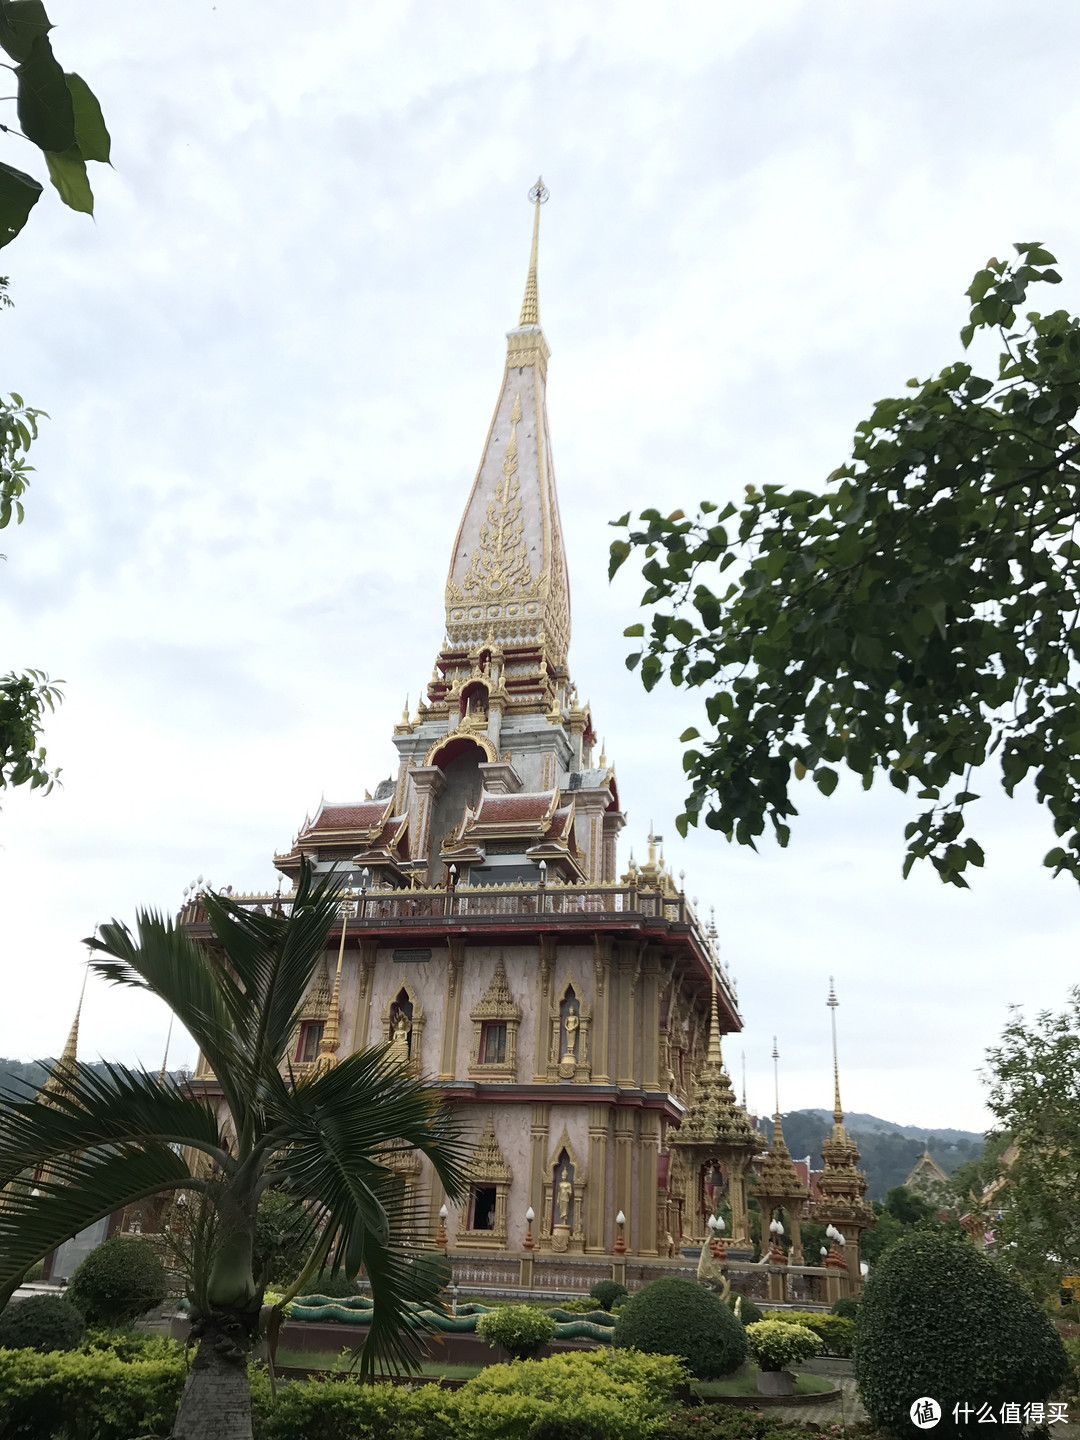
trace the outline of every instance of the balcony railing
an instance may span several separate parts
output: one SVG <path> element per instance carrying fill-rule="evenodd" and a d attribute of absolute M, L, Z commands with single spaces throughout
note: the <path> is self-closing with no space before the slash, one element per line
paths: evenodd
<path fill-rule="evenodd" d="M 463 921 L 485 917 L 528 920 L 541 916 L 636 916 L 689 925 L 702 950 L 710 958 L 728 1000 L 737 1008 L 736 990 L 716 951 L 715 945 L 684 894 L 673 895 L 632 884 L 568 884 L 555 881 L 540 885 L 516 881 L 503 884 L 417 889 L 372 888 L 342 899 L 339 913 L 362 925 Z M 233 894 L 228 898 L 248 909 L 291 913 L 292 900 L 289 894 Z M 179 914 L 180 923 L 191 923 L 204 917 L 197 900 L 188 902 Z"/>

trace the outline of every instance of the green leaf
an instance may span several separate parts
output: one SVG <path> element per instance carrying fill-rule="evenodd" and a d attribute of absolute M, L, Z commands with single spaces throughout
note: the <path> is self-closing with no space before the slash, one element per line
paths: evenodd
<path fill-rule="evenodd" d="M 855 637 L 852 649 L 853 656 L 858 662 L 874 668 L 879 665 L 883 657 L 883 647 L 881 641 L 874 636 L 859 634 Z"/>
<path fill-rule="evenodd" d="M 51 27 L 41 0 L 0 0 L 0 45 L 13 60 L 24 61 L 29 55 L 33 41 L 39 36 L 46 36 Z"/>
<path fill-rule="evenodd" d="M 51 180 L 65 204 L 74 210 L 89 214 L 93 213 L 93 197 L 87 175 L 85 162 L 76 146 L 63 153 L 46 152 L 45 156 Z"/>
<path fill-rule="evenodd" d="M 624 628 L 623 635 L 628 638 L 639 638 L 644 636 L 644 627 L 642 623 L 637 623 Z"/>
<path fill-rule="evenodd" d="M 66 152 L 76 144 L 74 106 L 63 70 L 54 57 L 48 38 L 39 34 L 33 41 L 28 57 L 15 68 L 18 81 L 17 112 L 22 129 L 27 138 L 46 152 Z"/>
<path fill-rule="evenodd" d="M 624 527 L 628 525 L 630 518 L 631 512 L 627 511 L 623 516 L 616 520 L 608 522 L 610 526 L 618 528 Z"/>
<path fill-rule="evenodd" d="M 84 160 L 109 163 L 110 159 L 111 139 L 105 124 L 99 102 L 84 80 L 76 73 L 68 73 L 65 77 L 73 105 L 76 142 Z"/>
<path fill-rule="evenodd" d="M 838 783 L 838 773 L 828 767 L 820 766 L 813 772 L 814 780 L 823 794 L 827 796 L 832 794 Z"/>
<path fill-rule="evenodd" d="M 32 177 L 0 162 L 0 248 L 10 243 L 19 233 L 27 221 L 30 212 L 42 193 L 42 185 Z"/>
<path fill-rule="evenodd" d="M 700 732 L 694 727 L 688 727 L 680 736 L 680 743 L 687 743 L 692 740 L 699 737 Z"/>
<path fill-rule="evenodd" d="M 631 545 L 626 541 L 613 541 L 610 547 L 610 555 L 608 572 L 609 580 L 614 576 L 631 552 Z"/>

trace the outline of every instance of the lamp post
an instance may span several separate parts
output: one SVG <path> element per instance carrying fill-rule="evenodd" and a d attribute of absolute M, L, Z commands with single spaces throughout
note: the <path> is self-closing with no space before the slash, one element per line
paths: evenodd
<path fill-rule="evenodd" d="M 534 1263 L 534 1248 L 535 1244 L 532 1232 L 532 1223 L 535 1218 L 535 1212 L 531 1204 L 525 1212 L 526 1232 L 523 1244 L 523 1253 L 519 1263 L 519 1288 L 531 1290 L 533 1285 Z"/>
<path fill-rule="evenodd" d="M 626 1219 L 624 1212 L 620 1209 L 617 1213 L 615 1219 L 617 1233 L 613 1248 L 612 1279 L 625 1287 L 626 1275 L 626 1246 L 624 1234 Z"/>
<path fill-rule="evenodd" d="M 448 1207 L 444 1202 L 439 1209 L 439 1226 L 435 1242 L 437 1247 L 445 1251 L 448 1244 L 448 1238 L 446 1230 L 446 1220 L 448 1216 Z"/>

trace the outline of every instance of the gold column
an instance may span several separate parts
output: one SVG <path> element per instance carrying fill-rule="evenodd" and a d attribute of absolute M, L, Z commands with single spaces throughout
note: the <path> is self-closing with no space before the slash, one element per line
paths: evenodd
<path fill-rule="evenodd" d="M 603 1105 L 590 1105 L 588 1111 L 588 1143 L 589 1147 L 587 1204 L 585 1231 L 585 1252 L 607 1253 L 605 1212 L 609 1106 Z"/>
<path fill-rule="evenodd" d="M 748 1160 L 742 1156 L 731 1160 L 728 1165 L 729 1181 L 729 1196 L 732 1212 L 732 1232 L 731 1243 L 735 1248 L 750 1249 L 753 1243 L 751 1238 L 746 1188 L 746 1171 Z M 763 1237 L 762 1244 L 764 1249 L 766 1242 Z"/>
<path fill-rule="evenodd" d="M 540 955 L 537 977 L 537 1000 L 536 1037 L 533 1070 L 534 1083 L 547 1081 L 548 1054 L 550 1046 L 550 1033 L 551 1023 L 550 1014 L 551 1002 L 550 995 L 554 972 L 556 953 L 556 942 L 553 936 L 543 935 L 539 937 Z"/>
<path fill-rule="evenodd" d="M 641 1084 L 646 1091 L 657 1091 L 661 1090 L 659 1064 L 660 1053 L 659 1020 L 660 957 L 656 948 L 651 946 L 646 949 L 642 962 L 639 984 L 642 1035 L 641 1052 L 642 1059 Z"/>
<path fill-rule="evenodd" d="M 632 1164 L 634 1137 L 634 1110 L 620 1106 L 615 1112 L 615 1140 L 613 1208 L 616 1214 L 621 1211 L 628 1217 L 625 1229 L 628 1252 L 633 1253 L 632 1237 L 636 1218 L 631 1200 Z"/>
<path fill-rule="evenodd" d="M 636 983 L 640 965 L 640 958 L 636 956 L 632 958 L 620 957 L 617 974 L 618 987 L 616 1025 L 616 1084 L 632 1087 L 636 1085 L 634 1070 L 634 1051 Z"/>
<path fill-rule="evenodd" d="M 374 938 L 362 938 L 359 945 L 357 998 L 350 1041 L 352 1053 L 367 1048 L 370 1013 L 378 940 Z"/>
<path fill-rule="evenodd" d="M 462 979 L 464 959 L 464 936 L 448 937 L 448 959 L 446 985 L 446 999 L 444 1008 L 438 1080 L 452 1080 L 456 1078 L 456 1059 Z"/>
<path fill-rule="evenodd" d="M 549 1142 L 549 1126 L 550 1106 L 544 1103 L 535 1103 L 532 1107 L 530 1134 L 530 1168 L 528 1205 L 532 1207 L 537 1217 L 534 1221 L 534 1236 L 538 1234 L 543 1218 L 543 1191 Z"/>
<path fill-rule="evenodd" d="M 609 936 L 594 935 L 594 997 L 592 1035 L 592 1083 L 610 1084 L 609 1061 L 610 1037 L 610 994 L 612 982 L 612 942 Z"/>
<path fill-rule="evenodd" d="M 641 1113 L 640 1129 L 641 1133 L 638 1164 L 638 1254 L 645 1256 L 654 1256 L 658 1254 L 657 1237 L 657 1180 L 660 1139 L 660 1115 L 650 1110 Z"/>

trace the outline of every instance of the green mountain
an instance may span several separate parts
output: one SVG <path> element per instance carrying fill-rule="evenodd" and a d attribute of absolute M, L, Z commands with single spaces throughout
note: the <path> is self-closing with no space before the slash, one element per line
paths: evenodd
<path fill-rule="evenodd" d="M 902 1184 L 925 1149 L 948 1175 L 981 1153 L 985 1140 L 984 1134 L 947 1128 L 932 1129 L 915 1126 L 903 1126 L 869 1115 L 855 1113 L 845 1116 L 845 1126 L 860 1148 L 860 1165 L 868 1181 L 867 1199 L 883 1200 L 890 1187 Z M 812 1169 L 821 1169 L 820 1146 L 832 1125 L 832 1113 L 821 1109 L 795 1111 L 781 1115 L 785 1141 L 793 1158 L 802 1159 L 809 1155 Z M 773 1125 L 770 1119 L 762 1122 L 763 1134 L 771 1141 Z"/>

